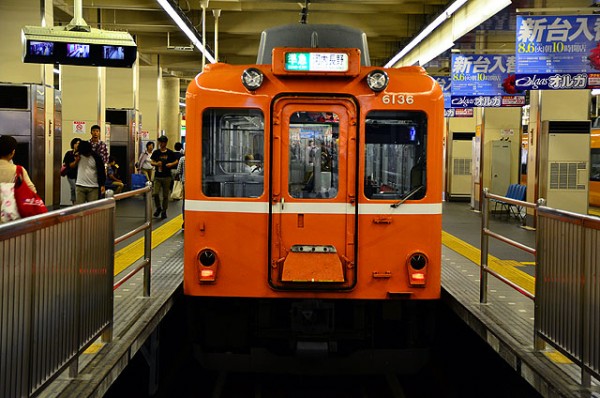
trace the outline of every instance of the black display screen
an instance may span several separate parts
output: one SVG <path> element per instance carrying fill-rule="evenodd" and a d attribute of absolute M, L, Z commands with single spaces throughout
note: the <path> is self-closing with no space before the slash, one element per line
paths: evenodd
<path fill-rule="evenodd" d="M 27 40 L 24 49 L 23 62 L 28 63 L 55 64 L 89 66 L 124 67 L 131 67 L 137 58 L 137 46 L 95 44 L 89 43 L 74 43 L 51 41 Z"/>
<path fill-rule="evenodd" d="M 30 41 L 29 46 L 28 52 L 33 55 L 46 57 L 54 55 L 54 43 L 50 42 Z"/>
<path fill-rule="evenodd" d="M 114 59 L 123 60 L 125 55 L 123 46 L 103 46 L 103 58 L 106 59 Z"/>
<path fill-rule="evenodd" d="M 67 44 L 67 51 L 66 56 L 69 58 L 89 58 L 90 56 L 90 45 L 88 44 Z"/>

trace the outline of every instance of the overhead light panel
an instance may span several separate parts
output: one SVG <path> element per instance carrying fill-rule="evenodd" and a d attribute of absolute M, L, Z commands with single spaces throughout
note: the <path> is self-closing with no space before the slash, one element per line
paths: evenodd
<path fill-rule="evenodd" d="M 215 63 L 216 61 L 214 57 L 208 49 L 202 44 L 200 35 L 184 13 L 178 6 L 174 5 L 168 0 L 157 0 L 157 1 L 190 40 L 204 55 L 210 63 Z"/>
<path fill-rule="evenodd" d="M 425 38 L 445 21 L 452 16 L 452 14 L 465 4 L 469 0 L 457 0 L 452 4 L 430 24 L 422 31 L 405 47 L 388 62 L 384 67 L 387 68 L 391 67 L 418 45 Z"/>

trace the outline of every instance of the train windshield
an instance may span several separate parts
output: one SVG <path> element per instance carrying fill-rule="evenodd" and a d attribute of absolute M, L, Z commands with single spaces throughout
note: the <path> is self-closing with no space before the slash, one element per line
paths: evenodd
<path fill-rule="evenodd" d="M 263 165 L 264 157 L 264 117 L 261 111 L 245 109 L 208 109 L 203 114 L 202 137 L 203 170 L 202 175 L 203 194 L 214 197 L 259 197 L 264 191 Z"/>
<path fill-rule="evenodd" d="M 426 116 L 423 112 L 415 111 L 373 111 L 367 115 L 365 123 L 365 171 L 364 192 L 366 197 L 373 200 L 421 199 L 425 196 L 426 188 L 426 155 L 427 123 Z"/>
<path fill-rule="evenodd" d="M 338 161 L 338 146 L 337 141 L 339 133 L 339 118 L 337 114 L 330 112 L 295 112 L 291 117 L 289 125 L 289 194 L 295 198 L 336 198 L 338 189 L 337 167 Z"/>

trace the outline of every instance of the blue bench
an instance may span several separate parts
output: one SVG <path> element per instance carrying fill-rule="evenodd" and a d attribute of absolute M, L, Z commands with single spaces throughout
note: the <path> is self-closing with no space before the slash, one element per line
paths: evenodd
<path fill-rule="evenodd" d="M 497 214 L 499 213 L 501 214 L 506 213 L 509 217 L 513 215 L 523 221 L 524 216 L 522 214 L 522 206 L 519 206 L 502 201 L 491 199 L 494 203 L 494 208 L 493 213 Z M 525 201 L 526 197 L 526 186 L 519 184 L 511 184 L 508 188 L 507 192 L 504 196 L 507 198 L 520 201 Z M 501 209 L 498 212 L 498 206 Z"/>

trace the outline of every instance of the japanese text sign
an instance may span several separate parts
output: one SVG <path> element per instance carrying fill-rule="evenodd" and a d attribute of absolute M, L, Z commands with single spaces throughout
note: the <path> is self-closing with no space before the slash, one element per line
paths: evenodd
<path fill-rule="evenodd" d="M 525 104 L 525 99 L 521 91 L 516 89 L 514 84 L 515 60 L 515 55 L 471 55 L 453 54 L 452 59 L 452 71 L 451 75 L 452 85 L 451 107 L 490 107 L 521 106 Z"/>
<path fill-rule="evenodd" d="M 579 15 L 577 16 L 517 16 L 516 37 L 516 79 L 515 84 L 518 89 L 584 89 L 600 87 L 600 48 L 598 44 L 600 37 L 600 16 L 592 15 Z"/>

